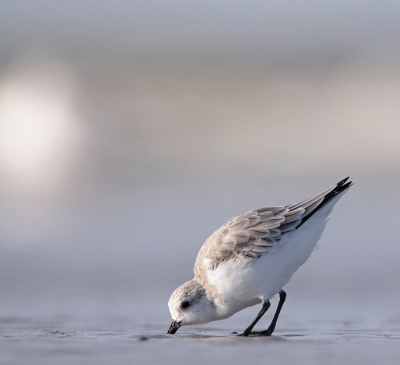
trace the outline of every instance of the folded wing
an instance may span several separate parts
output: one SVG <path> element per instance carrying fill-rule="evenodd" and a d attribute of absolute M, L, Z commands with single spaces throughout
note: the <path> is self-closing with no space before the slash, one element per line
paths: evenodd
<path fill-rule="evenodd" d="M 330 188 L 311 198 L 296 204 L 280 207 L 268 207 L 251 211 L 237 217 L 231 219 L 207 239 L 199 253 L 196 261 L 195 270 L 197 265 L 201 265 L 204 259 L 215 268 L 222 262 L 239 256 L 243 256 L 249 259 L 255 259 L 267 253 L 286 235 L 297 229 L 302 225 L 317 211 L 326 203 L 336 195 L 348 189 L 353 183 L 347 182 L 348 177 Z"/>

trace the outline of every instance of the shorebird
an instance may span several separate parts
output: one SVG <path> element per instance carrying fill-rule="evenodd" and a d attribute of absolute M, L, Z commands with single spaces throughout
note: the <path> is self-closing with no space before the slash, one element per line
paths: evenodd
<path fill-rule="evenodd" d="M 168 304 L 173 320 L 167 334 L 174 334 L 181 326 L 202 324 L 228 318 L 239 311 L 261 303 L 262 307 L 258 314 L 241 335 L 246 336 L 253 335 L 268 336 L 273 333 L 281 310 L 286 298 L 286 294 L 283 287 L 297 270 L 308 259 L 321 236 L 334 205 L 353 184 L 346 178 L 330 188 L 313 197 L 293 205 L 263 208 L 250 211 L 242 215 L 231 219 L 209 237 L 199 251 L 194 268 L 195 277 L 177 288 L 171 296 Z M 279 301 L 276 312 L 268 329 L 257 332 L 251 331 L 270 306 L 270 299 L 279 292 Z"/>

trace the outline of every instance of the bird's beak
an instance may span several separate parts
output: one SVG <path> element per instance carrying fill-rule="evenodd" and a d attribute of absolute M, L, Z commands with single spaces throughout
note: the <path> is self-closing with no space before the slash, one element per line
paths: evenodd
<path fill-rule="evenodd" d="M 179 329 L 181 325 L 180 322 L 178 322 L 174 320 L 173 320 L 171 325 L 167 333 L 168 334 L 175 334 L 175 332 Z"/>

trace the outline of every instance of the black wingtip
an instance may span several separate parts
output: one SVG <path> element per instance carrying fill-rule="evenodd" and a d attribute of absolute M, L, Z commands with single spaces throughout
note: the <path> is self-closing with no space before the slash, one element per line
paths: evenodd
<path fill-rule="evenodd" d="M 302 225 L 322 207 L 334 197 L 339 194 L 343 192 L 349 188 L 353 185 L 353 181 L 348 181 L 349 177 L 347 177 L 337 183 L 334 189 L 327 194 L 325 196 L 321 203 L 320 203 L 316 209 L 311 212 L 311 213 L 304 217 L 302 221 L 297 227 L 298 228 Z"/>
<path fill-rule="evenodd" d="M 351 186 L 353 185 L 352 181 L 348 181 L 349 177 L 346 178 L 342 180 L 337 183 L 335 188 L 326 195 L 325 194 L 324 200 L 323 200 L 318 208 L 322 207 L 325 203 L 326 203 L 332 198 L 338 194 L 346 190 Z"/>
<path fill-rule="evenodd" d="M 348 181 L 349 177 L 346 177 L 346 178 L 342 180 L 337 183 L 335 188 L 329 193 L 327 195 L 331 194 L 329 197 L 331 197 L 347 189 L 353 185 L 353 183 L 352 181 Z M 334 193 L 332 194 L 330 193 Z"/>

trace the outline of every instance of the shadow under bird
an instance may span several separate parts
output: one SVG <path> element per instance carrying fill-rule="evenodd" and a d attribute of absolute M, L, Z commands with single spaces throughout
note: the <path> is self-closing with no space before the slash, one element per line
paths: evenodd
<path fill-rule="evenodd" d="M 308 259 L 321 236 L 334 205 L 353 184 L 346 178 L 332 187 L 309 199 L 293 205 L 257 209 L 231 219 L 209 237 L 199 251 L 194 268 L 195 277 L 177 288 L 171 296 L 168 304 L 173 320 L 167 334 L 174 334 L 181 326 L 202 324 L 228 318 L 239 311 L 261 303 L 262 307 L 258 314 L 241 336 L 257 335 L 268 336 L 272 334 L 286 297 L 283 287 L 303 263 Z M 276 312 L 268 329 L 258 332 L 251 331 L 270 306 L 270 299 L 278 293 L 280 298 Z"/>

